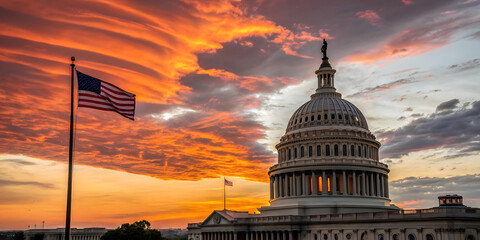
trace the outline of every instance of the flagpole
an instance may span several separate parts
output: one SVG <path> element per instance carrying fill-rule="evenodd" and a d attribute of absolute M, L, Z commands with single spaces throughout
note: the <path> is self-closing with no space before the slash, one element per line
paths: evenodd
<path fill-rule="evenodd" d="M 224 191 L 224 210 L 226 210 L 226 194 L 225 187 L 226 189 L 225 184 L 226 180 L 224 176 L 224 183 L 223 181 Z"/>
<path fill-rule="evenodd" d="M 73 161 L 73 146 L 74 136 L 73 132 L 74 124 L 74 76 L 75 58 L 73 55 L 71 58 L 72 63 L 70 64 L 71 68 L 71 106 L 70 111 L 71 109 L 70 120 L 70 128 L 69 151 L 69 166 L 68 179 L 67 202 L 66 216 L 65 233 L 65 240 L 70 240 L 70 232 L 71 210 L 71 206 L 72 184 Z"/>

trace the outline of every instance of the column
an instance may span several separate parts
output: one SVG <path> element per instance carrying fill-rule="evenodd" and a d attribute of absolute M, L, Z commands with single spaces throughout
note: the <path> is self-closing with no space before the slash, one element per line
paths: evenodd
<path fill-rule="evenodd" d="M 279 174 L 278 177 L 279 175 L 279 192 L 280 198 L 284 196 L 284 187 L 283 178 L 283 174 Z"/>
<path fill-rule="evenodd" d="M 290 185 L 288 173 L 285 173 L 285 196 L 290 196 Z"/>
<path fill-rule="evenodd" d="M 419 228 L 421 229 L 417 229 L 417 232 L 418 240 L 423 240 L 423 228 Z M 463 239 L 465 238 L 460 238 Z"/>
<path fill-rule="evenodd" d="M 380 176 L 381 178 L 380 183 L 381 187 L 381 191 L 380 193 L 381 197 L 385 197 L 385 193 L 384 189 L 385 191 L 384 178 L 384 174 L 381 174 Z"/>
<path fill-rule="evenodd" d="M 297 240 L 301 240 L 301 231 L 298 231 L 298 235 Z"/>
<path fill-rule="evenodd" d="M 305 190 L 307 189 L 306 186 L 306 178 L 305 173 L 306 172 L 302 171 L 302 195 L 306 195 L 307 191 Z"/>
<path fill-rule="evenodd" d="M 265 233 L 265 240 L 269 240 L 269 234 L 267 230 Z"/>
<path fill-rule="evenodd" d="M 351 195 L 357 195 L 357 191 L 356 187 L 357 187 L 356 177 L 356 173 L 357 172 L 353 171 L 352 179 L 353 187 L 353 194 Z"/>
<path fill-rule="evenodd" d="M 343 175 L 343 195 L 347 195 L 348 191 L 347 186 L 347 181 L 346 174 L 345 170 L 342 171 Z"/>
<path fill-rule="evenodd" d="M 333 175 L 332 182 L 332 194 L 335 195 L 337 194 L 336 189 L 337 185 L 336 187 L 336 172 L 334 171 L 332 171 L 332 177 Z"/>
<path fill-rule="evenodd" d="M 237 232 L 233 232 L 233 240 L 237 240 Z"/>
<path fill-rule="evenodd" d="M 371 172 L 370 173 L 370 196 L 374 196 L 375 195 L 374 192 L 374 185 L 373 174 L 375 173 Z"/>
<path fill-rule="evenodd" d="M 296 180 L 296 176 L 294 171 L 292 174 L 292 190 L 293 194 L 290 195 L 297 196 Z"/>
<path fill-rule="evenodd" d="M 277 239 L 275 240 L 280 240 L 280 231 L 277 231 Z"/>
<path fill-rule="evenodd" d="M 387 199 L 389 196 L 389 190 L 388 179 L 388 175 L 385 175 L 385 179 L 386 185 L 385 184 L 386 189 L 385 187 L 385 192 Z"/>
<path fill-rule="evenodd" d="M 318 193 L 318 188 L 317 183 L 318 183 L 315 173 L 315 171 L 312 171 L 312 189 L 313 189 L 312 193 L 313 191 L 312 195 L 317 195 Z"/>
<path fill-rule="evenodd" d="M 270 177 L 270 199 L 271 201 L 274 197 L 274 187 L 273 189 L 274 182 L 273 177 Z"/>
<path fill-rule="evenodd" d="M 275 193 L 275 197 L 278 198 L 279 198 L 280 194 L 279 196 L 279 180 L 278 175 L 275 175 L 275 191 L 276 189 Z"/>
<path fill-rule="evenodd" d="M 292 231 L 289 231 L 289 240 L 293 240 Z"/>
<path fill-rule="evenodd" d="M 322 194 L 326 194 L 328 193 L 327 184 L 326 173 L 323 169 L 322 174 Z"/>
<path fill-rule="evenodd" d="M 254 232 L 252 232 L 254 231 L 250 232 L 250 240 L 255 240 L 254 237 Z"/>
<path fill-rule="evenodd" d="M 245 234 L 246 240 L 250 240 L 250 237 L 249 232 L 245 232 Z"/>
<path fill-rule="evenodd" d="M 361 191 L 362 190 L 361 192 L 364 197 L 366 194 L 366 188 L 365 179 L 366 181 L 365 176 L 365 171 L 362 171 L 362 187 Z"/>
<path fill-rule="evenodd" d="M 282 240 L 286 240 L 286 235 L 285 231 L 281 231 L 283 232 L 283 236 Z"/>
<path fill-rule="evenodd" d="M 377 188 L 376 196 L 381 196 L 380 189 L 380 184 L 379 173 L 374 174 L 376 175 L 376 183 L 377 187 L 376 190 Z"/>

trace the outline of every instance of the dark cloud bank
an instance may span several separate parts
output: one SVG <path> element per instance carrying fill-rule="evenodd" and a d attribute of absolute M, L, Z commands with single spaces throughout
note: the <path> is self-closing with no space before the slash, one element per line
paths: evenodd
<path fill-rule="evenodd" d="M 381 152 L 383 158 L 399 158 L 412 152 L 430 149 L 449 149 L 457 151 L 462 154 L 470 155 L 480 151 L 480 101 L 476 101 L 470 104 L 464 104 L 462 108 L 457 108 L 458 99 L 453 99 L 442 103 L 437 106 L 436 112 L 428 116 L 415 119 L 406 125 L 397 129 L 377 132 L 376 134 L 383 145 Z"/>

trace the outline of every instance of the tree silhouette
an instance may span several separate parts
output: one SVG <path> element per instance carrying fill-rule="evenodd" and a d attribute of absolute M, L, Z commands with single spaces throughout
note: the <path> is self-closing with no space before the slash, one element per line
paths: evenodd
<path fill-rule="evenodd" d="M 147 220 L 142 220 L 131 224 L 127 223 L 121 225 L 121 226 L 114 230 L 107 231 L 101 238 L 101 240 L 164 240 L 161 235 L 159 231 L 154 229 L 150 229 L 150 224 Z"/>
<path fill-rule="evenodd" d="M 13 237 L 13 240 L 25 240 L 25 237 L 24 232 L 20 231 L 21 232 L 16 232 Z"/>

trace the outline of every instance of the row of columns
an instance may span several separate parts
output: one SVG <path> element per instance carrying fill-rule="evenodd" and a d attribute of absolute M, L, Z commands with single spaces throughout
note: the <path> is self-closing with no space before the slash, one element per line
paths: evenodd
<path fill-rule="evenodd" d="M 270 176 L 270 199 L 289 197 L 312 195 L 347 195 L 362 196 L 389 197 L 388 180 L 388 175 L 370 171 L 331 170 L 313 170 L 296 172 L 275 174 Z"/>
<path fill-rule="evenodd" d="M 337 144 L 315 145 L 305 145 L 292 146 L 283 148 L 278 150 L 278 161 L 279 163 L 294 159 L 313 158 L 321 156 L 346 157 L 353 157 L 366 158 L 376 160 L 378 160 L 378 149 L 372 146 L 361 145 L 351 144 Z"/>
<path fill-rule="evenodd" d="M 71 240 L 100 240 L 101 236 L 99 235 L 91 235 L 87 236 L 83 235 L 72 235 L 71 238 Z M 56 238 L 59 240 L 65 240 L 65 235 L 60 235 Z"/>
<path fill-rule="evenodd" d="M 260 231 L 238 232 L 233 232 L 229 231 L 227 232 L 202 232 L 202 240 L 236 240 L 239 238 L 243 240 L 299 240 L 301 236 L 295 236 L 293 231 Z M 296 232 L 299 234 L 301 232 Z M 241 234 L 240 238 L 239 234 Z"/>

